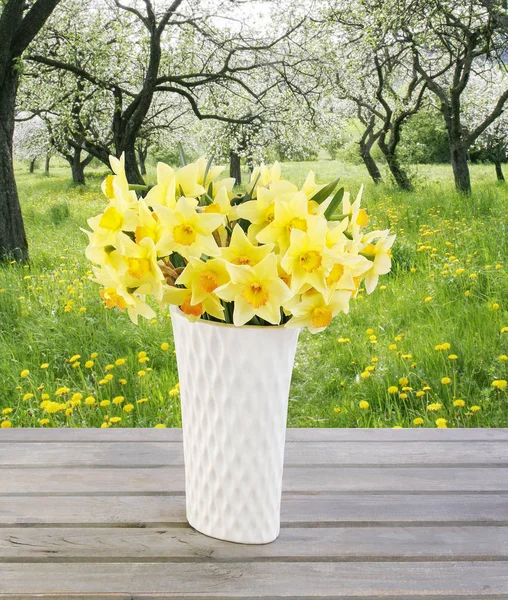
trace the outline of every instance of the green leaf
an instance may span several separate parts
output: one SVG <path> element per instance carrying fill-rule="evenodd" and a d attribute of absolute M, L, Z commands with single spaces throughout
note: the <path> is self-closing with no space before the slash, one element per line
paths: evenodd
<path fill-rule="evenodd" d="M 187 165 L 187 161 L 183 147 L 181 143 L 182 142 L 178 142 L 178 149 L 181 163 L 182 167 Z"/>
<path fill-rule="evenodd" d="M 212 162 L 213 156 L 210 156 L 205 169 L 203 180 L 203 187 L 205 187 L 207 176 L 209 172 Z M 210 190 L 208 193 L 211 195 Z M 212 183 L 210 183 L 210 186 L 212 186 Z"/>
<path fill-rule="evenodd" d="M 345 193 L 344 186 L 337 191 L 324 213 L 325 219 L 330 219 L 335 212 L 342 200 Z"/>
<path fill-rule="evenodd" d="M 337 178 L 336 180 L 328 184 L 316 193 L 310 200 L 320 204 L 325 200 L 332 194 L 335 189 L 340 178 Z"/>

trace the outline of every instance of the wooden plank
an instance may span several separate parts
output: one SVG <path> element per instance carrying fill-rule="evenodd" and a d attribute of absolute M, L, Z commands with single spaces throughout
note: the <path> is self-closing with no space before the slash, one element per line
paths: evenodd
<path fill-rule="evenodd" d="M 369 444 L 358 445 L 345 442 L 287 442 L 285 450 L 285 466 L 316 465 L 358 466 L 379 465 L 411 465 L 416 467 L 459 465 L 489 465 L 508 466 L 508 443 L 499 441 L 489 442 L 432 442 L 398 442 L 395 447 L 392 442 L 376 442 L 375 452 Z M 118 443 L 108 442 L 97 444 L 92 442 L 60 443 L 35 442 L 28 444 L 21 442 L 0 443 L 0 467 L 58 467 L 75 468 L 81 466 L 102 468 L 113 467 L 137 467 L 142 468 L 177 465 L 183 465 L 183 445 L 178 442 L 122 442 Z"/>
<path fill-rule="evenodd" d="M 333 492 L 402 492 L 419 493 L 446 492 L 508 492 L 508 468 L 481 467 L 477 468 L 461 467 L 445 469 L 428 467 L 416 469 L 409 467 L 386 467 L 349 468 L 337 467 L 288 467 L 284 469 L 283 490 L 287 492 L 300 493 Z M 68 469 L 50 468 L 46 469 L 28 468 L 21 469 L 5 468 L 0 472 L 3 480 L 0 495 L 82 494 L 105 495 L 134 494 L 184 494 L 184 469 L 180 466 L 148 469 L 128 468 L 84 468 Z"/>
<path fill-rule="evenodd" d="M 287 441 L 298 441 L 321 442 L 331 441 L 362 442 L 380 442 L 423 441 L 427 442 L 482 441 L 508 441 L 508 429 L 436 429 L 355 429 L 311 428 L 288 428 L 287 433 Z M 53 429 L 31 428 L 0 430 L 0 442 L 46 442 L 50 443 L 67 442 L 141 442 L 145 441 L 158 442 L 168 442 L 181 441 L 182 437 L 181 429 L 158 429 L 136 428 L 103 429 L 57 428 Z"/>
<path fill-rule="evenodd" d="M 56 560 L 81 562 L 151 561 L 155 558 L 178 562 L 209 560 L 227 562 L 290 560 L 308 561 L 349 560 L 400 560 L 425 561 L 448 560 L 464 561 L 483 560 L 508 560 L 508 527 L 461 527 L 442 525 L 437 527 L 379 527 L 295 528 L 283 529 L 276 543 L 257 546 L 228 543 L 204 536 L 190 528 L 115 529 L 111 528 L 92 529 L 88 528 L 10 528 L 0 529 L 0 562 L 52 562 Z"/>
<path fill-rule="evenodd" d="M 476 525 L 481 524 L 508 525 L 508 495 L 444 494 L 433 495 L 341 494 L 308 495 L 282 494 L 281 519 L 283 527 L 336 526 L 347 525 L 370 526 L 381 524 L 385 526 L 412 524 L 451 524 Z M 153 527 L 176 526 L 186 523 L 185 512 L 185 496 L 77 496 L 59 497 L 57 502 L 49 502 L 46 497 L 16 497 L 15 501 L 10 497 L 0 497 L 0 527 L 13 526 L 80 526 Z"/>
<path fill-rule="evenodd" d="M 40 598 L 58 592 L 62 598 L 99 598 L 106 593 L 130 593 L 132 600 L 160 599 L 177 597 L 182 599 L 199 598 L 324 598 L 338 599 L 365 598 L 409 598 L 430 600 L 440 598 L 503 598 L 508 592 L 508 562 L 429 562 L 413 563 L 409 567 L 407 562 L 338 562 L 318 563 L 312 562 L 242 563 L 175 563 L 170 565 L 153 563 L 47 564 L 20 563 L 16 564 L 0 564 L 1 591 L 11 600 L 18 600 L 35 595 Z"/>

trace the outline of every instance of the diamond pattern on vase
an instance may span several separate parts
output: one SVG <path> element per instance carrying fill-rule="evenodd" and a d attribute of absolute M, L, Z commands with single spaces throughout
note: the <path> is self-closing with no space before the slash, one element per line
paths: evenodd
<path fill-rule="evenodd" d="M 240 543 L 269 543 L 279 535 L 281 489 L 289 387 L 299 330 L 271 327 L 237 327 L 202 321 L 190 323 L 178 309 L 171 309 L 180 384 L 184 446 L 187 519 L 194 528 L 209 536 Z"/>

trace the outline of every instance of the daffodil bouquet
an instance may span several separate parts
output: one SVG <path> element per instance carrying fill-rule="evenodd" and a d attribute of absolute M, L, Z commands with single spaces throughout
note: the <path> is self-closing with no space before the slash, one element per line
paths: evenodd
<path fill-rule="evenodd" d="M 151 295 L 162 308 L 176 304 L 191 322 L 200 319 L 244 325 L 284 325 L 288 327 L 307 327 L 312 333 L 324 330 L 339 312 L 348 313 L 350 299 L 355 297 L 362 283 L 369 294 L 375 289 L 379 275 L 389 273 L 391 266 L 390 250 L 395 238 L 388 230 L 363 232 L 369 220 L 365 209 L 360 207 L 362 189 L 353 203 L 343 188 L 336 191 L 337 181 L 317 185 L 312 170 L 301 188 L 282 178 L 279 164 L 254 168 L 245 194 L 233 192 L 234 178 L 218 178 L 225 167 L 212 167 L 204 158 L 175 170 L 162 162 L 157 165 L 157 183 L 153 186 L 130 186 L 125 175 L 123 158 L 110 157 L 113 174 L 101 184 L 109 203 L 102 213 L 88 221 L 91 228 L 86 255 L 94 264 L 95 280 L 103 287 L 100 293 L 107 308 L 126 309 L 132 321 L 137 322 L 138 315 L 151 319 L 155 313 L 147 298 Z"/>

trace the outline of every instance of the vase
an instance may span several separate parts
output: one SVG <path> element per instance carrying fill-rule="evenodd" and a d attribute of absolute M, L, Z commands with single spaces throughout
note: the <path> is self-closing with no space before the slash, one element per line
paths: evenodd
<path fill-rule="evenodd" d="M 185 470 L 186 516 L 190 525 L 203 534 L 227 541 L 249 544 L 265 544 L 277 539 L 280 529 L 280 509 L 288 399 L 291 377 L 299 330 L 277 326 L 236 326 L 201 320 L 190 323 L 178 308 L 172 307 L 171 312 L 180 385 Z"/>

